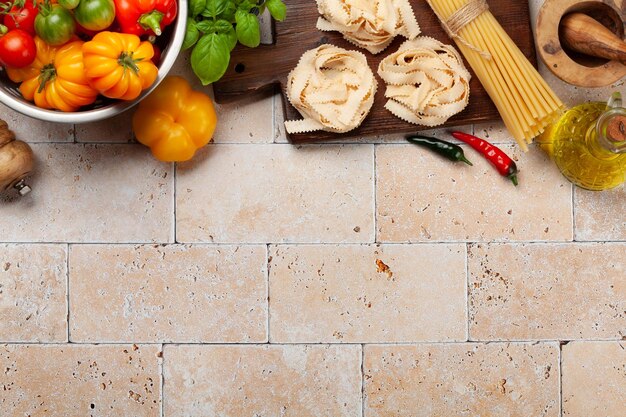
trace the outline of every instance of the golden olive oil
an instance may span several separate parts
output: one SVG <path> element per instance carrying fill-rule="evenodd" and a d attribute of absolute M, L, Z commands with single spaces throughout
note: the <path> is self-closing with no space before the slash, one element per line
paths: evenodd
<path fill-rule="evenodd" d="M 598 191 L 617 187 L 625 181 L 626 169 L 626 153 L 620 153 L 610 148 L 603 139 L 601 130 L 598 126 L 599 119 L 610 110 L 606 103 L 592 102 L 577 106 L 565 112 L 557 122 L 543 134 L 539 141 L 540 146 L 549 153 L 565 177 L 573 183 L 582 188 Z"/>

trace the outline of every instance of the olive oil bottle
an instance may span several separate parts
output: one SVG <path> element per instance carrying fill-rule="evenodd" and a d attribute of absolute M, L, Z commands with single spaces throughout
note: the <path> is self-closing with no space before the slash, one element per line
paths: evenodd
<path fill-rule="evenodd" d="M 539 145 L 551 156 L 565 177 L 577 186 L 585 189 L 597 191 L 614 188 L 622 184 L 626 178 L 626 109 L 622 108 L 622 101 L 620 93 L 614 93 L 609 103 L 594 102 L 582 104 L 566 111 L 557 122 L 552 125 L 538 140 Z"/>

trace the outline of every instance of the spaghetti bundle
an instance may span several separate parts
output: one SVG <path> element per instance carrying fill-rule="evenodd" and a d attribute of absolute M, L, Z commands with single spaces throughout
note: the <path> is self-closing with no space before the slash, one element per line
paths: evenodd
<path fill-rule="evenodd" d="M 497 108 L 508 129 L 523 150 L 527 152 L 529 143 L 554 121 L 563 104 L 504 30 L 489 10 L 485 0 L 427 0 L 448 33 L 454 40 L 478 77 Z"/>

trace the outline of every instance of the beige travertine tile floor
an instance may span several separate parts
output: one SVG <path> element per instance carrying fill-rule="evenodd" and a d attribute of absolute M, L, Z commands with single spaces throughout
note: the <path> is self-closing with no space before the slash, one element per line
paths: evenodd
<path fill-rule="evenodd" d="M 527 154 L 519 152 L 500 123 L 463 127 L 502 145 L 516 157 L 522 170 L 520 188 L 514 188 L 470 150 L 475 168 L 453 166 L 403 143 L 402 136 L 393 134 L 346 143 L 293 146 L 286 143 L 278 97 L 267 97 L 219 107 L 220 125 L 214 141 L 192 162 L 178 165 L 157 163 L 132 137 L 129 113 L 109 121 L 87 125 L 65 126 L 32 121 L 1 106 L 0 113 L 23 140 L 31 142 L 39 162 L 32 195 L 22 199 L 2 197 L 0 208 L 0 416 L 303 416 L 625 416 L 626 404 L 626 194 L 624 187 L 600 194 L 574 189 L 536 147 Z M 604 99 L 613 88 L 590 90 L 570 88 L 541 70 L 568 105 L 587 98 Z M 181 56 L 175 71 L 191 78 L 186 56 Z M 531 1 L 534 13 L 542 0 Z M 444 138 L 445 130 L 430 132 Z"/>

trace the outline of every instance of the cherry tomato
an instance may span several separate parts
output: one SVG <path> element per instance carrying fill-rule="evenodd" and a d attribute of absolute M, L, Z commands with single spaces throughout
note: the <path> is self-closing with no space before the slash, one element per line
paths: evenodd
<path fill-rule="evenodd" d="M 10 30 L 15 29 L 21 29 L 27 32 L 33 36 L 35 35 L 34 22 L 38 12 L 37 6 L 30 0 L 26 0 L 23 6 L 19 7 L 15 4 L 4 17 L 3 22 L 6 27 Z"/>
<path fill-rule="evenodd" d="M 35 20 L 35 30 L 37 35 L 48 44 L 54 46 L 63 45 L 71 39 L 75 32 L 75 23 L 71 12 L 57 4 L 46 4 L 41 9 Z"/>
<path fill-rule="evenodd" d="M 81 0 L 76 9 L 74 9 L 74 16 L 78 24 L 89 30 L 96 31 L 102 31 L 111 25 L 115 18 L 116 9 L 113 0 Z"/>
<path fill-rule="evenodd" d="M 0 63 L 5 66 L 16 68 L 26 67 L 34 61 L 36 56 L 36 46 L 33 37 L 25 31 L 20 29 L 15 29 L 8 32 L 0 37 Z"/>

